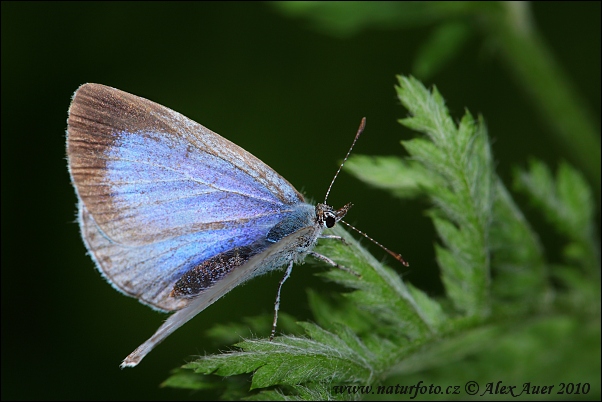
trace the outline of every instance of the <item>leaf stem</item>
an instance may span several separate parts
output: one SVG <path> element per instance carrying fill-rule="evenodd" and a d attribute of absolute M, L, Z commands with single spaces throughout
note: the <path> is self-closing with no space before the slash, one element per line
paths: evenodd
<path fill-rule="evenodd" d="M 549 126 L 559 146 L 565 148 L 574 162 L 581 166 L 599 198 L 601 186 L 601 154 L 600 129 L 585 101 L 579 95 L 551 52 L 547 44 L 538 33 L 532 22 L 529 5 L 525 2 L 504 2 L 505 8 L 484 7 L 486 19 L 485 24 L 499 43 L 504 59 L 517 80 L 525 89 L 542 118 Z"/>

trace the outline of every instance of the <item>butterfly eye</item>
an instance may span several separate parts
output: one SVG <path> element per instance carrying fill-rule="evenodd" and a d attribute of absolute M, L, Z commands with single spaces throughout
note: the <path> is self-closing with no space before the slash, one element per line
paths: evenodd
<path fill-rule="evenodd" d="M 334 216 L 328 215 L 325 220 L 326 226 L 327 228 L 331 228 L 335 225 L 336 221 Z"/>

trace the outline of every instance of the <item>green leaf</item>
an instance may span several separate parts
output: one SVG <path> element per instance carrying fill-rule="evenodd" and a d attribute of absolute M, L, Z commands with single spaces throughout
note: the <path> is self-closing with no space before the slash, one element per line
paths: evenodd
<path fill-rule="evenodd" d="M 552 317 L 537 317 L 518 323 L 510 323 L 493 327 L 486 327 L 470 332 L 447 345 L 443 342 L 442 349 L 434 348 L 435 356 L 449 355 L 454 364 L 432 364 L 428 370 L 413 371 L 413 363 L 420 364 L 429 358 L 408 361 L 400 370 L 400 375 L 390 378 L 388 383 L 416 384 L 420 381 L 436 384 L 465 384 L 469 381 L 475 381 L 480 387 L 479 395 L 493 399 L 505 398 L 485 391 L 487 384 L 492 383 L 494 387 L 500 381 L 507 386 L 516 386 L 517 394 L 522 390 L 524 384 L 553 386 L 551 395 L 530 395 L 525 393 L 520 397 L 530 400 L 551 399 L 550 396 L 556 397 L 560 383 L 589 384 L 590 388 L 588 394 L 573 395 L 573 399 L 599 399 L 600 391 L 600 317 L 589 322 L 584 322 L 573 317 L 560 315 Z M 458 395 L 428 395 L 428 400 L 465 400 L 466 396 L 463 391 Z M 469 358 L 462 359 L 460 354 L 454 362 L 452 353 L 464 350 Z M 471 345 L 480 345 L 484 346 L 471 350 Z"/>
<path fill-rule="evenodd" d="M 205 377 L 199 376 L 193 373 L 192 371 L 183 369 L 177 369 L 172 372 L 170 377 L 161 384 L 162 387 L 167 387 L 188 389 L 195 390 L 204 390 L 211 389 L 215 388 Z"/>
<path fill-rule="evenodd" d="M 414 161 L 408 161 L 392 156 L 378 156 L 352 155 L 345 163 L 344 168 L 360 180 L 374 187 L 388 191 L 401 198 L 408 198 L 420 195 L 423 187 L 436 185 L 436 177 L 432 177 L 430 173 L 419 164 Z"/>
<path fill-rule="evenodd" d="M 269 336 L 271 329 L 272 317 L 265 315 L 243 318 L 243 322 L 237 323 L 218 324 L 207 330 L 207 335 L 214 340 L 214 342 L 222 344 L 225 343 L 229 344 L 239 342 L 244 338 L 248 338 L 254 336 Z M 278 323 L 279 329 L 285 332 L 299 334 L 303 332 L 301 327 L 296 324 L 296 319 L 285 312 L 279 312 Z"/>
<path fill-rule="evenodd" d="M 494 205 L 495 218 L 492 224 L 490 235 L 493 258 L 493 266 L 496 279 L 493 283 L 493 293 L 502 303 L 496 304 L 498 309 L 510 311 L 514 314 L 544 308 L 549 302 L 549 272 L 544 256 L 543 248 L 538 237 L 533 231 L 523 214 L 517 207 L 502 182 L 498 179 L 496 183 L 496 195 Z"/>
<path fill-rule="evenodd" d="M 309 381 L 328 381 L 351 382 L 372 377 L 371 361 L 365 358 L 371 354 L 362 344 L 360 340 L 344 330 L 338 332 L 343 336 L 321 329 L 313 324 L 303 323 L 309 338 L 286 336 L 276 337 L 272 342 L 265 340 L 248 340 L 235 345 L 242 350 L 222 355 L 206 356 L 183 367 L 199 373 L 207 374 L 212 373 L 225 376 L 254 372 L 251 389 L 271 386 L 276 384 L 293 385 Z"/>
<path fill-rule="evenodd" d="M 322 275 L 357 291 L 346 294 L 359 308 L 370 311 L 398 328 L 403 328 L 408 332 L 404 334 L 411 338 L 419 337 L 432 332 L 434 328 L 430 327 L 428 320 L 397 273 L 380 263 L 370 254 L 352 237 L 340 227 L 335 227 L 333 232 L 344 238 L 347 245 L 339 244 L 332 242 L 321 244 L 315 249 L 319 252 L 331 256 L 340 264 L 347 267 L 352 267 L 361 277 L 351 275 L 341 270 L 329 270 Z"/>
<path fill-rule="evenodd" d="M 476 122 L 467 111 L 459 125 L 454 124 L 441 96 L 435 88 L 430 92 L 419 82 L 413 78 L 399 77 L 398 96 L 403 105 L 409 110 L 411 117 L 399 121 L 405 126 L 423 132 L 428 139 L 414 139 L 402 143 L 412 158 L 418 161 L 433 175 L 440 177 L 441 186 L 429 187 L 427 195 L 437 207 L 433 217 L 436 229 L 448 250 L 437 248 L 438 262 L 442 270 L 442 278 L 448 294 L 457 309 L 470 315 L 487 316 L 490 308 L 489 303 L 490 260 L 488 239 L 489 225 L 492 220 L 493 188 L 493 177 L 492 160 L 485 126 L 481 119 Z"/>
<path fill-rule="evenodd" d="M 475 6 L 468 2 L 384 2 L 380 1 L 366 2 L 333 2 L 306 1 L 302 2 L 276 2 L 271 4 L 283 13 L 292 17 L 307 18 L 315 29 L 339 37 L 349 36 L 363 29 L 371 27 L 384 28 L 411 27 L 425 25 L 451 15 L 463 15 L 469 12 Z"/>
<path fill-rule="evenodd" d="M 423 80 L 429 79 L 445 67 L 460 50 L 472 33 L 470 26 L 464 21 L 453 21 L 443 24 L 433 30 L 426 42 L 422 45 L 416 57 L 412 68 L 414 75 Z"/>
<path fill-rule="evenodd" d="M 561 163 L 555 180 L 549 169 L 541 162 L 531 159 L 528 171 L 515 171 L 515 187 L 528 195 L 533 203 L 543 212 L 544 216 L 553 226 L 560 233 L 569 240 L 564 253 L 567 260 L 576 262 L 592 275 L 596 275 L 599 270 L 600 262 L 599 239 L 595 236 L 594 221 L 594 205 L 593 196 L 585 180 L 581 174 L 566 163 Z"/>

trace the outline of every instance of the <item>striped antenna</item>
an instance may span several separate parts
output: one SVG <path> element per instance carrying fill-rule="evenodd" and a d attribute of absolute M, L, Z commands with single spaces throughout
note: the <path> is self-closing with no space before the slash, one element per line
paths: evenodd
<path fill-rule="evenodd" d="M 400 253 L 396 253 L 390 250 L 372 238 L 362 231 L 358 229 L 352 225 L 342 220 L 340 220 L 340 221 L 366 238 L 371 241 L 392 256 L 397 260 L 403 264 L 404 266 L 409 267 L 409 263 L 405 260 L 403 258 Z"/>
<path fill-rule="evenodd" d="M 334 183 L 344 164 L 348 158 L 353 148 L 359 137 L 365 128 L 366 123 L 366 119 L 364 116 L 362 119 L 356 135 L 351 146 L 339 168 L 336 173 L 326 193 L 324 204 L 327 204 L 327 199 Z"/>
<path fill-rule="evenodd" d="M 324 204 L 327 204 L 327 199 L 334 183 L 344 164 L 347 160 L 351 152 L 359 137 L 365 129 L 366 123 L 366 117 L 362 118 L 362 119 L 356 135 L 349 150 L 348 151 L 343 161 L 339 167 L 326 193 Z M 356 228 L 352 225 L 342 220 L 340 221 L 366 238 L 371 241 L 392 256 L 398 261 L 402 263 L 404 266 L 409 267 L 409 263 L 403 259 L 401 255 L 390 250 L 372 238 L 362 231 Z"/>

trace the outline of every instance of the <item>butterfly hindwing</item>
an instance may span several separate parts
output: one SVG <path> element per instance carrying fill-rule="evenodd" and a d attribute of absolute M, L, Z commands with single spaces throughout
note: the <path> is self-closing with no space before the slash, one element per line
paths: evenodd
<path fill-rule="evenodd" d="M 188 305 L 170 316 L 153 335 L 123 360 L 122 367 L 134 367 L 158 344 L 178 328 L 237 286 L 256 276 L 281 265 L 286 261 L 300 261 L 305 256 L 299 255 L 299 250 L 307 252 L 307 246 L 314 243 L 320 230 L 313 225 L 299 230 L 285 237 L 278 242 L 274 243 L 262 252 L 250 258 L 244 265 L 244 269 L 234 270 L 214 285 L 191 300 Z"/>

